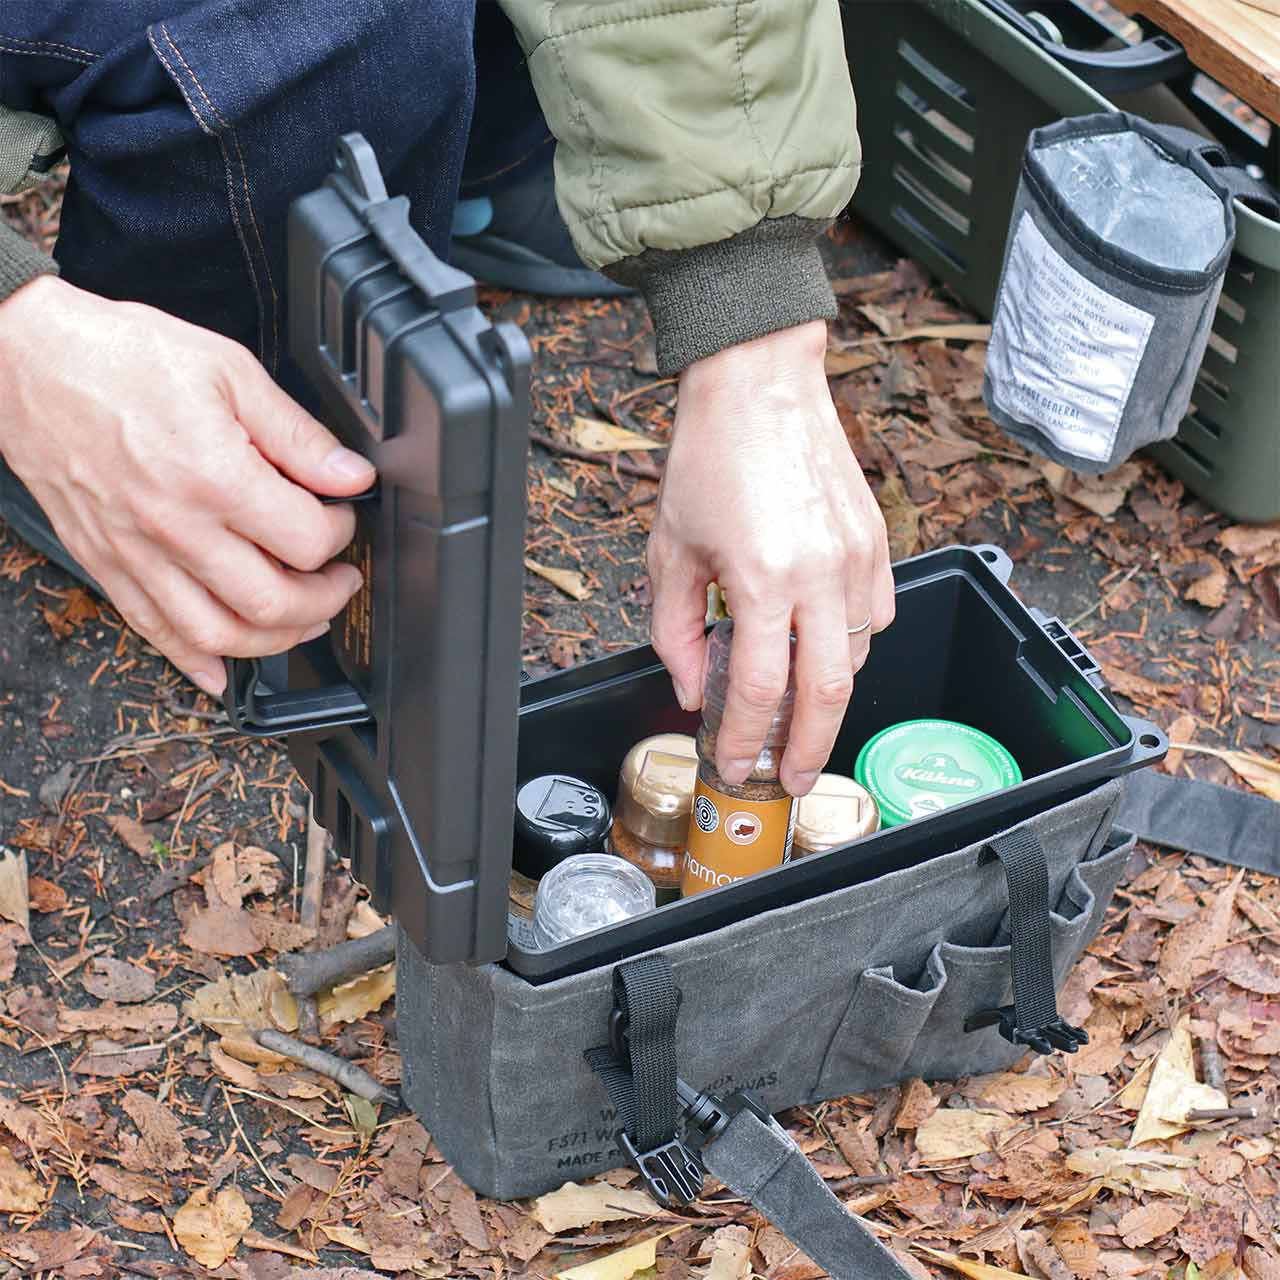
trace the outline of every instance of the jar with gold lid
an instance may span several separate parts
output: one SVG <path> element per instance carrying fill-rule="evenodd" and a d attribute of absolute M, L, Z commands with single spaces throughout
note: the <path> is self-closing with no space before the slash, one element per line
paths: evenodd
<path fill-rule="evenodd" d="M 614 821 L 608 837 L 608 850 L 642 869 L 654 883 L 659 907 L 680 897 L 681 869 L 698 767 L 695 740 L 688 735 L 669 733 L 646 738 L 631 748 L 622 764 L 614 810 Z"/>
<path fill-rule="evenodd" d="M 835 849 L 878 831 L 880 827 L 880 817 L 876 803 L 866 789 L 850 778 L 835 774 L 822 773 L 811 791 L 797 802 L 795 816 L 793 840 L 793 858 Z"/>

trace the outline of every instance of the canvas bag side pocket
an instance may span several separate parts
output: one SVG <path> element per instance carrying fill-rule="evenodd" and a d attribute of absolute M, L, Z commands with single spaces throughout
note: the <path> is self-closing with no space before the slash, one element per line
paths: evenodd
<path fill-rule="evenodd" d="M 1007 241 L 984 383 L 984 398 L 993 419 L 1019 443 L 1075 470 L 1098 473 L 1112 468 L 1146 445 L 1174 436 L 1189 405 L 1194 380 L 1204 354 L 1235 237 L 1235 219 L 1222 151 L 1207 139 L 1118 111 L 1066 120 L 1033 132 L 1028 142 Z"/>

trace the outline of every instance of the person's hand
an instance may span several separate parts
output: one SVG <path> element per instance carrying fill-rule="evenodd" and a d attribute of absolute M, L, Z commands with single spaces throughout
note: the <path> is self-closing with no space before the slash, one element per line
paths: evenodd
<path fill-rule="evenodd" d="M 104 590 L 127 623 L 206 691 L 217 696 L 226 684 L 221 656 L 264 656 L 317 636 L 360 586 L 360 572 L 347 563 L 328 563 L 352 538 L 354 517 L 350 505 L 322 505 L 312 493 L 352 497 L 374 480 L 372 465 L 346 448 L 279 389 L 249 352 L 236 343 L 144 306 L 106 301 L 48 275 L 27 284 L 0 305 L 0 452 L 36 498 L 70 553 Z"/>
<path fill-rule="evenodd" d="M 726 782 L 737 786 L 750 773 L 788 680 L 790 632 L 796 635 L 796 704 L 780 778 L 791 795 L 807 794 L 828 759 L 852 691 L 854 674 L 866 660 L 872 634 L 890 625 L 894 615 L 894 593 L 884 521 L 837 418 L 824 373 L 826 326 L 820 320 L 730 348 L 692 365 L 681 375 L 674 433 L 647 554 L 654 595 L 652 630 L 654 647 L 670 671 L 678 700 L 687 711 L 700 707 L 704 677 L 706 586 L 716 580 L 724 591 L 735 621 L 729 685 L 717 749 L 717 769 Z"/>

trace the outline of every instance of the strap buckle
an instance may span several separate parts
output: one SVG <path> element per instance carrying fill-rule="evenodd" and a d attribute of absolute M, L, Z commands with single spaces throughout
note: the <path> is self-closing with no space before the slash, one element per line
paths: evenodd
<path fill-rule="evenodd" d="M 765 1124 L 772 1124 L 771 1114 L 747 1090 L 737 1090 L 723 1098 L 709 1091 L 698 1091 L 677 1076 L 676 1083 L 680 1109 L 677 1119 L 680 1132 L 670 1141 L 648 1151 L 640 1151 L 624 1128 L 620 1133 L 620 1142 L 629 1164 L 640 1174 L 650 1195 L 663 1207 L 684 1207 L 700 1196 L 705 1174 L 702 1153 L 723 1131 L 742 1110 L 749 1110 Z M 628 1020 L 621 1009 L 615 1006 L 609 1016 L 609 1050 L 618 1062 L 628 1062 Z"/>
<path fill-rule="evenodd" d="M 1057 1051 L 1073 1053 L 1089 1042 L 1089 1036 L 1085 1029 L 1068 1024 L 1059 1014 L 1041 1025 L 1027 1028 L 1018 1026 L 1015 1006 L 1005 1006 L 972 1014 L 964 1021 L 964 1031 L 968 1033 L 995 1025 L 1001 1036 L 1013 1044 L 1027 1046 L 1037 1053 L 1047 1056 Z"/>
<path fill-rule="evenodd" d="M 640 1152 L 624 1129 L 620 1135 L 620 1142 L 628 1162 L 639 1174 L 653 1199 L 665 1208 L 682 1207 L 690 1204 L 700 1196 L 705 1174 L 705 1170 L 698 1151 L 690 1148 L 680 1136 L 661 1146 L 645 1152 Z"/>

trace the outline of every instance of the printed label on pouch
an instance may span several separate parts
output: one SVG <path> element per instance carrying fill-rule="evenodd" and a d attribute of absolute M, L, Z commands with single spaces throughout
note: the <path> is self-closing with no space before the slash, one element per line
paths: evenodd
<path fill-rule="evenodd" d="M 1154 316 L 1106 292 L 1072 267 L 1050 244 L 1030 214 L 1024 210 L 1012 243 L 987 358 L 994 403 L 1012 418 L 1039 428 L 1063 451 L 1098 462 L 1109 460 L 1134 380 L 1154 324 Z"/>
<path fill-rule="evenodd" d="M 681 893 L 686 896 L 722 886 L 790 860 L 794 823 L 794 801 L 789 795 L 776 800 L 754 801 L 725 795 L 698 779 L 693 806 L 694 817 L 682 870 Z"/>

